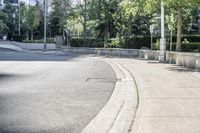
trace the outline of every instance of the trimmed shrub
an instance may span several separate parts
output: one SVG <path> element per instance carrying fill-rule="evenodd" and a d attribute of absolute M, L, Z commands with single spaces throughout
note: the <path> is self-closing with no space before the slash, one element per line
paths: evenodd
<path fill-rule="evenodd" d="M 151 38 L 147 36 L 125 36 L 120 39 L 121 38 L 115 38 L 109 39 L 108 43 L 110 43 L 107 45 L 111 48 L 119 48 L 134 49 L 138 49 L 145 48 L 149 49 L 150 48 Z"/>
<path fill-rule="evenodd" d="M 150 48 L 151 46 L 150 47 L 151 42 L 151 38 L 147 36 L 130 36 L 128 37 L 123 37 L 123 43 L 122 47 L 124 48 L 137 49 L 146 48 Z"/>
<path fill-rule="evenodd" d="M 182 35 L 182 43 L 186 38 L 187 41 L 192 42 L 200 42 L 200 35 Z M 177 36 L 175 35 L 173 35 L 173 42 L 176 42 Z M 170 39 L 170 36 L 167 36 L 167 39 Z M 156 37 L 159 38 L 161 37 Z"/>
<path fill-rule="evenodd" d="M 182 51 L 185 52 L 200 52 L 200 42 L 198 43 L 183 43 L 182 46 Z"/>
<path fill-rule="evenodd" d="M 182 46 L 182 52 L 200 52 L 200 42 L 195 42 L 193 43 L 182 43 L 181 48 Z M 172 48 L 173 51 L 175 51 L 176 47 L 176 43 L 173 43 Z M 167 50 L 170 50 L 170 44 L 167 44 Z"/>
<path fill-rule="evenodd" d="M 32 40 L 34 41 L 30 40 L 24 40 L 21 42 L 26 43 L 44 43 L 44 40 L 42 39 L 40 40 Z M 55 43 L 54 38 L 48 38 L 47 41 L 47 43 Z"/>
<path fill-rule="evenodd" d="M 104 45 L 102 40 L 100 39 L 94 38 L 92 37 L 86 38 L 86 42 L 84 45 L 84 38 L 82 37 L 73 37 L 75 38 L 71 38 L 70 42 L 72 47 L 98 47 L 96 48 L 100 47 L 103 47 Z"/>
<path fill-rule="evenodd" d="M 108 47 L 111 48 L 118 48 L 122 47 L 122 42 L 123 44 L 122 40 L 121 40 L 118 38 L 110 38 L 108 41 Z"/>
<path fill-rule="evenodd" d="M 22 42 L 23 38 L 24 40 L 23 36 L 17 35 L 13 35 L 12 38 L 12 40 L 18 42 Z"/>

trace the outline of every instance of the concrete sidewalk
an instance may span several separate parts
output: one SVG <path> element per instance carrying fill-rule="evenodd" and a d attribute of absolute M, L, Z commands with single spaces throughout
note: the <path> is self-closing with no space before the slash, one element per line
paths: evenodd
<path fill-rule="evenodd" d="M 131 133 L 200 133 L 200 73 L 180 67 L 174 65 L 166 64 L 162 64 L 152 61 L 147 61 L 132 59 L 127 59 L 111 58 L 112 61 L 117 62 L 124 65 L 133 75 L 137 83 L 139 91 L 139 105 L 133 125 Z"/>

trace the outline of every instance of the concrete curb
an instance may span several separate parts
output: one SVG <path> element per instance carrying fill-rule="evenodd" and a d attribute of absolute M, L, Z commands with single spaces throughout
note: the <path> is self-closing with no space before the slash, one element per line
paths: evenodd
<path fill-rule="evenodd" d="M 103 62 L 104 61 L 111 65 L 115 72 L 118 79 L 116 83 L 114 91 L 112 95 L 107 103 L 95 118 L 83 129 L 82 133 L 129 133 L 131 130 L 138 105 L 138 98 L 137 87 L 135 83 L 134 79 L 129 71 L 122 65 L 118 63 L 111 61 L 108 59 L 103 59 Z"/>

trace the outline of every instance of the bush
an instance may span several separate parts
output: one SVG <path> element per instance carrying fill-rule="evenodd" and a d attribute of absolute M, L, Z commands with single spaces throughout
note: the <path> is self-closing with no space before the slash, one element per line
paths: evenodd
<path fill-rule="evenodd" d="M 148 49 L 150 48 L 151 38 L 147 36 L 125 36 L 121 38 L 121 41 L 119 38 L 115 38 L 109 39 L 109 41 L 107 42 L 109 42 L 108 46 L 112 48 L 120 48 L 135 49 L 147 48 Z"/>
<path fill-rule="evenodd" d="M 153 43 L 152 48 L 152 50 L 159 50 L 160 48 L 160 42 L 158 38 L 156 42 L 157 43 Z"/>
<path fill-rule="evenodd" d="M 118 38 L 110 38 L 108 41 L 108 47 L 111 48 L 120 48 L 122 45 L 122 41 Z"/>
<path fill-rule="evenodd" d="M 151 38 L 147 36 L 127 36 L 129 37 L 125 36 L 127 37 L 123 37 L 123 46 L 121 47 L 125 48 L 138 49 L 145 48 L 143 47 L 147 48 L 150 48 L 151 46 L 150 47 L 151 43 Z"/>
<path fill-rule="evenodd" d="M 182 40 L 181 38 L 182 42 L 185 40 L 185 39 L 190 42 L 200 42 L 200 35 L 182 35 Z M 173 35 L 173 42 L 174 42 L 178 41 L 177 40 L 176 41 L 177 37 L 176 35 Z M 165 37 L 169 40 L 170 38 L 170 36 Z M 159 36 L 156 38 L 161 38 Z"/>
<path fill-rule="evenodd" d="M 44 40 L 42 39 L 40 40 L 32 40 L 34 41 L 30 40 L 24 40 L 21 42 L 26 43 L 44 43 Z M 47 41 L 47 43 L 55 43 L 54 38 L 48 38 Z"/>
<path fill-rule="evenodd" d="M 185 52 L 200 52 L 200 42 L 198 43 L 183 43 L 182 46 L 182 51 Z"/>
<path fill-rule="evenodd" d="M 12 40 L 18 42 L 22 42 L 23 38 L 24 40 L 23 36 L 17 35 L 13 35 L 12 38 Z"/>
<path fill-rule="evenodd" d="M 71 39 L 70 42 L 72 47 L 103 47 L 104 46 L 103 41 L 103 40 L 91 37 L 86 38 L 86 42 L 84 45 L 84 38 L 80 37 L 75 37 Z"/>

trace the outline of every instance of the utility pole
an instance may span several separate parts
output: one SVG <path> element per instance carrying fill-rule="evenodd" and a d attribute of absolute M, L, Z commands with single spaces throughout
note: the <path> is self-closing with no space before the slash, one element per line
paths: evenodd
<path fill-rule="evenodd" d="M 47 6 L 48 0 L 44 0 L 44 49 L 47 49 Z"/>
<path fill-rule="evenodd" d="M 150 25 L 150 29 L 151 37 L 151 50 L 153 50 L 153 37 L 154 29 L 154 25 Z"/>
<path fill-rule="evenodd" d="M 18 1 L 19 5 L 19 28 L 18 26 L 19 30 L 18 28 L 19 34 L 21 37 L 21 5 L 20 0 Z"/>
<path fill-rule="evenodd" d="M 166 60 L 166 45 L 165 30 L 165 15 L 164 4 L 163 0 L 161 0 L 161 32 L 160 47 L 160 57 L 159 61 L 161 62 L 165 62 Z"/>

